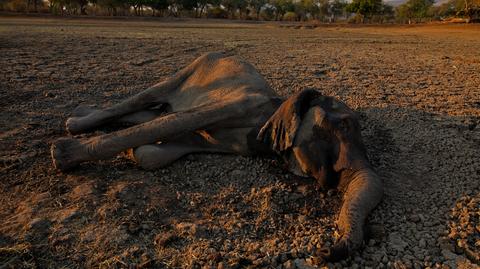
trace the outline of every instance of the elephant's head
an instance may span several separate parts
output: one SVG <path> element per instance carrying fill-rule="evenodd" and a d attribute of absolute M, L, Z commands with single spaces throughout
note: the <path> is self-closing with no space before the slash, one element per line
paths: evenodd
<path fill-rule="evenodd" d="M 343 103 L 331 97 L 323 96 L 320 92 L 313 90 L 304 90 L 286 100 L 270 118 L 259 132 L 258 138 L 269 144 L 273 150 L 283 157 L 288 164 L 290 171 L 298 175 L 313 177 L 324 187 L 332 187 L 336 186 L 344 192 L 344 202 L 337 222 L 341 237 L 333 247 L 322 250 L 320 254 L 327 260 L 334 260 L 341 259 L 348 255 L 363 242 L 363 228 L 367 215 L 379 202 L 383 193 L 383 184 L 371 167 L 367 159 L 365 148 L 361 136 L 360 124 L 355 113 Z"/>

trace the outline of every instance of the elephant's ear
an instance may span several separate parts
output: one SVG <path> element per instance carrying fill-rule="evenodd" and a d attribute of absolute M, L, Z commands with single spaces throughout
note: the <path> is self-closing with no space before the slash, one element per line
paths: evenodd
<path fill-rule="evenodd" d="M 279 153 L 291 147 L 302 119 L 311 106 L 313 101 L 319 97 L 322 96 L 320 92 L 313 89 L 306 89 L 292 96 L 282 103 L 280 106 L 264 125 L 261 129 L 257 137 L 258 140 L 270 145 L 273 150 Z"/>

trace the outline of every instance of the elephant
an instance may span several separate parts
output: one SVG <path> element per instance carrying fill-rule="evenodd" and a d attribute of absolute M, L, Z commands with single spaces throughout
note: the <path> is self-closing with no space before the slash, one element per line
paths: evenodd
<path fill-rule="evenodd" d="M 217 53 L 206 53 L 171 77 L 119 103 L 102 110 L 80 105 L 66 122 L 66 130 L 72 134 L 84 133 L 108 124 L 128 124 L 129 127 L 89 138 L 60 138 L 50 147 L 54 167 L 65 172 L 84 162 L 111 158 L 124 151 L 128 151 L 135 162 L 145 169 L 153 169 L 163 167 L 187 154 L 197 152 L 214 152 L 238 154 L 250 156 L 275 154 L 284 160 L 290 172 L 301 177 L 313 177 L 320 187 L 338 189 L 343 195 L 342 205 L 336 222 L 340 236 L 332 246 L 323 248 L 316 254 L 325 261 L 336 261 L 346 258 L 363 245 L 367 217 L 383 197 L 383 182 L 367 159 L 366 149 L 362 140 L 359 118 L 346 104 L 332 97 L 323 95 L 316 89 L 305 89 L 287 98 L 282 98 L 273 91 L 265 80 L 253 66 L 239 57 Z"/>

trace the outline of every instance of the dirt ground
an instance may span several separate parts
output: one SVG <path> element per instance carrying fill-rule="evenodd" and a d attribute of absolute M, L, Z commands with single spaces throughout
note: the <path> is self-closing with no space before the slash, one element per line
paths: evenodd
<path fill-rule="evenodd" d="M 480 26 L 458 25 L 359 27 L 321 27 L 314 29 L 282 28 L 274 24 L 256 24 L 135 21 L 94 20 L 0 17 L 0 224 L 0 268 L 173 268 L 177 267 L 208 268 L 308 268 L 313 265 L 333 268 L 475 268 L 479 265 L 480 236 Z M 334 191 L 317 190 L 313 181 L 300 179 L 286 172 L 279 160 L 212 154 L 188 155 L 165 169 L 144 171 L 122 155 L 112 160 L 84 164 L 74 171 L 62 174 L 52 168 L 49 152 L 50 143 L 66 135 L 64 121 L 78 104 L 113 104 L 164 79 L 202 54 L 211 51 L 225 51 L 239 55 L 255 65 L 279 94 L 287 96 L 306 87 L 314 87 L 345 102 L 360 114 L 363 134 L 371 161 L 385 182 L 385 198 L 368 220 L 371 234 L 363 249 L 347 260 L 334 264 L 319 264 L 314 254 L 319 247 L 331 245 L 335 237 L 335 220 L 342 196 Z"/>

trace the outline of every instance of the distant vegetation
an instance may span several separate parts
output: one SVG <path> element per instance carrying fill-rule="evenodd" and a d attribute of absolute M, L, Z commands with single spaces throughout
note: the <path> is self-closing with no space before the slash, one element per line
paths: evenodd
<path fill-rule="evenodd" d="M 480 0 L 450 0 L 440 5 L 434 5 L 434 0 L 410 0 L 395 8 L 385 3 L 381 0 L 354 0 L 350 2 L 343 0 L 45 0 L 0 0 L 0 11 L 52 13 L 58 15 L 87 15 L 120 16 L 143 16 L 213 18 L 277 21 L 305 21 L 330 22 L 343 21 L 359 23 L 381 23 L 390 22 L 413 23 L 456 18 L 467 22 L 480 20 Z"/>

